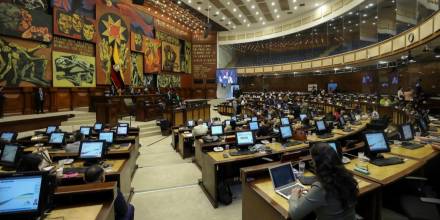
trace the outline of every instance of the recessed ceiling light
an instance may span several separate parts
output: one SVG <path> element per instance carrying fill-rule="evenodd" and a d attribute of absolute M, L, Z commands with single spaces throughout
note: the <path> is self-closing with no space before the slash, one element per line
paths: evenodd
<path fill-rule="evenodd" d="M 190 0 L 188 0 L 188 3 L 191 4 L 193 2 Z"/>
<path fill-rule="evenodd" d="M 280 15 L 279 14 L 275 17 L 280 18 Z"/>
<path fill-rule="evenodd" d="M 350 15 L 351 15 L 354 13 L 352 12 L 347 13 Z"/>
<path fill-rule="evenodd" d="M 243 16 L 240 14 L 237 16 L 240 18 Z"/>
<path fill-rule="evenodd" d="M 275 2 L 272 2 L 271 5 L 274 6 L 275 6 Z"/>
<path fill-rule="evenodd" d="M 274 9 L 274 11 L 276 14 L 278 10 L 276 9 Z"/>
<path fill-rule="evenodd" d="M 234 25 L 233 28 L 234 29 L 237 27 Z"/>
<path fill-rule="evenodd" d="M 225 19 L 225 16 L 223 16 L 222 19 Z"/>
<path fill-rule="evenodd" d="M 231 24 L 231 21 L 228 21 L 228 24 Z"/>
<path fill-rule="evenodd" d="M 251 8 L 254 9 L 255 7 L 255 5 L 251 5 Z"/>
<path fill-rule="evenodd" d="M 248 21 L 245 19 L 242 21 L 245 23 Z"/>
<path fill-rule="evenodd" d="M 317 3 L 315 3 L 315 6 L 319 6 L 319 4 Z"/>
<path fill-rule="evenodd" d="M 267 23 L 264 22 L 261 24 L 265 25 Z"/>
<path fill-rule="evenodd" d="M 201 9 L 200 5 L 199 7 L 197 7 L 198 10 L 202 10 Z"/>
<path fill-rule="evenodd" d="M 227 5 L 230 5 L 230 2 L 228 0 Z"/>
<path fill-rule="evenodd" d="M 294 10 L 297 10 L 298 7 L 296 6 L 294 6 Z"/>
<path fill-rule="evenodd" d="M 216 11 L 217 16 L 219 13 L 219 11 Z"/>
<path fill-rule="evenodd" d="M 293 3 L 296 3 L 297 0 L 293 0 Z"/>
<path fill-rule="evenodd" d="M 250 24 L 248 22 L 247 27 L 250 27 Z"/>
<path fill-rule="evenodd" d="M 257 10 L 256 15 L 259 15 L 259 12 Z"/>
<path fill-rule="evenodd" d="M 260 17 L 259 19 L 260 21 L 263 20 L 263 17 Z"/>

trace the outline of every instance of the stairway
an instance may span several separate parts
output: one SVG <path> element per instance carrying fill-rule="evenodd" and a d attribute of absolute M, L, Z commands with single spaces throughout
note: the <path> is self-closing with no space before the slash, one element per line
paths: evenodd
<path fill-rule="evenodd" d="M 65 131 L 78 130 L 80 126 L 93 126 L 96 121 L 96 114 L 94 113 L 85 112 L 83 113 L 75 114 L 75 116 L 61 123 L 61 129 Z M 139 138 L 151 137 L 152 136 L 161 135 L 160 126 L 156 126 L 156 121 L 143 122 L 133 121 L 135 119 L 132 117 L 131 127 L 139 127 L 140 131 Z M 130 123 L 130 117 L 125 117 L 118 122 Z"/>

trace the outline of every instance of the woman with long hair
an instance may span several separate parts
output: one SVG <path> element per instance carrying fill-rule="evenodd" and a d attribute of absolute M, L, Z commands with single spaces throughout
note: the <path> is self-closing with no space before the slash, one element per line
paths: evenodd
<path fill-rule="evenodd" d="M 315 165 L 315 171 L 317 178 L 317 182 L 313 183 L 308 193 L 303 196 L 302 189 L 294 189 L 289 200 L 289 214 L 292 220 L 302 219 L 313 211 L 316 215 L 318 220 L 355 220 L 355 206 L 358 193 L 358 185 L 352 174 L 347 171 L 342 163 L 338 153 L 326 143 L 316 143 L 310 150 L 313 162 Z"/>

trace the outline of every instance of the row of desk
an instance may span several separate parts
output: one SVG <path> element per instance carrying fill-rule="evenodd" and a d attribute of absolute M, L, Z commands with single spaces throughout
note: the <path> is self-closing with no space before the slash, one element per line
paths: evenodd
<path fill-rule="evenodd" d="M 368 164 L 368 169 L 370 173 L 367 175 L 354 171 L 356 164 L 365 163 L 356 158 L 351 160 L 352 161 L 344 166 L 353 173 L 358 183 L 360 194 L 359 203 L 357 211 L 367 219 L 381 219 L 382 195 L 382 188 L 397 181 L 402 178 L 423 168 L 428 161 L 438 156 L 438 151 L 428 144 L 421 148 L 413 150 L 406 149 L 396 145 L 391 145 L 391 152 L 383 155 L 387 157 L 395 155 L 405 158 L 405 163 L 382 167 L 376 166 L 372 164 Z M 243 193 L 242 220 L 275 219 L 289 219 L 288 212 L 288 201 L 275 193 L 267 168 L 280 163 L 280 161 L 268 164 L 243 168 L 241 170 L 241 177 Z"/>
<path fill-rule="evenodd" d="M 131 185 L 132 178 L 137 168 L 136 161 L 139 154 L 139 129 L 130 129 L 129 136 L 121 138 L 115 140 L 116 143 L 109 147 L 107 152 L 103 161 L 106 165 L 105 172 L 105 183 L 84 183 L 82 172 L 75 175 L 68 174 L 61 177 L 57 177 L 58 186 L 55 190 L 54 199 L 55 197 L 55 209 L 49 213 L 46 219 L 55 219 L 59 218 L 66 219 L 114 219 L 114 213 L 113 204 L 116 197 L 116 189 L 119 188 L 123 195 L 126 201 L 130 201 L 134 191 Z M 78 156 L 78 153 L 66 152 L 66 149 L 53 149 L 48 151 L 53 161 L 55 162 L 62 159 L 74 158 Z M 33 153 L 37 148 L 33 145 L 38 142 L 46 142 L 30 137 L 25 137 L 18 140 L 18 142 L 23 144 L 25 153 Z M 84 161 L 76 160 L 72 164 L 64 164 L 64 168 L 80 168 L 84 167 Z M 4 168 L 0 166 L 0 172 L 16 172 Z"/>

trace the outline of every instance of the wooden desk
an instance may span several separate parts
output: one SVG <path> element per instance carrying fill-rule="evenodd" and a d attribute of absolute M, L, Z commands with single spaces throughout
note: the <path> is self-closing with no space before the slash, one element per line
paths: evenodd
<path fill-rule="evenodd" d="M 280 153 L 275 152 L 271 153 L 257 153 L 249 155 L 233 156 L 229 156 L 229 158 L 224 158 L 223 155 L 225 153 L 229 154 L 230 151 L 236 151 L 234 150 L 226 150 L 223 152 L 206 152 L 202 153 L 202 178 L 199 184 L 201 186 L 214 208 L 218 208 L 218 199 L 217 188 L 220 181 L 226 181 L 228 178 L 239 175 L 239 168 L 264 163 L 268 163 L 268 161 L 260 159 L 264 157 L 271 158 L 275 160 L 280 160 Z"/>
<path fill-rule="evenodd" d="M 103 203 L 88 204 L 80 205 L 74 205 L 59 207 L 51 211 L 44 219 L 49 220 L 75 220 L 79 219 L 84 220 L 115 220 L 113 203 L 105 202 Z"/>
<path fill-rule="evenodd" d="M 408 149 L 394 144 L 390 146 L 391 148 L 391 154 L 392 154 L 408 158 L 412 158 L 412 159 L 425 161 L 425 162 L 433 158 L 438 155 L 438 151 L 434 150 L 430 144 L 428 144 L 421 148 L 415 149 Z"/>
<path fill-rule="evenodd" d="M 272 219 L 270 220 L 283 219 L 289 219 L 288 212 L 288 200 L 282 197 L 278 194 L 275 191 L 267 168 L 276 165 L 280 164 L 280 162 L 275 162 L 270 164 L 264 164 L 256 166 L 243 168 L 241 170 L 242 190 L 242 219 L 247 220 Z M 378 184 L 363 178 L 355 176 L 359 187 L 360 195 L 365 197 L 369 193 L 368 197 L 374 197 L 375 195 L 369 194 L 381 186 Z M 309 173 L 305 175 L 314 175 Z"/>
<path fill-rule="evenodd" d="M 367 162 L 362 162 L 357 158 L 350 160 L 352 161 L 344 166 L 351 172 L 356 175 L 367 179 L 373 181 L 382 185 L 386 185 L 391 183 L 415 171 L 423 166 L 425 162 L 421 160 L 417 160 L 406 158 L 405 159 L 404 163 L 400 164 L 393 165 L 380 167 Z M 368 169 L 371 174 L 367 175 L 354 171 L 355 165 L 360 163 L 368 165 Z M 382 155 L 386 158 L 392 156 L 394 155 L 386 153 Z"/>
<path fill-rule="evenodd" d="M 193 144 L 192 146 L 193 141 L 193 137 L 192 133 L 180 132 L 179 133 L 178 145 L 177 150 L 178 152 L 182 157 L 184 159 L 193 155 Z"/>
<path fill-rule="evenodd" d="M 210 120 L 210 105 L 208 104 L 202 104 L 198 105 L 189 106 L 181 108 L 172 107 L 168 107 L 163 114 L 164 118 L 171 122 L 171 126 L 178 126 L 185 125 L 187 121 L 192 120 L 196 121 L 199 119 L 203 119 L 201 120 L 206 121 Z"/>
<path fill-rule="evenodd" d="M 105 172 L 106 177 L 106 181 L 114 181 L 118 183 L 118 185 L 126 200 L 129 200 L 133 193 L 133 189 L 131 186 L 132 176 L 131 169 L 128 163 L 128 159 L 110 159 L 105 161 L 105 163 L 111 165 L 111 168 L 107 168 Z M 71 177 L 67 177 L 64 175 L 60 182 L 61 185 L 74 185 L 83 184 L 83 174 L 82 173 Z M 83 167 L 84 161 L 76 161 L 69 165 L 65 165 L 65 167 L 79 167 L 79 168 Z"/>

